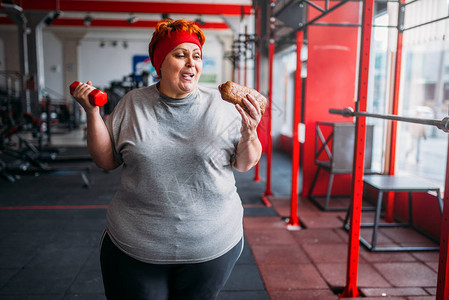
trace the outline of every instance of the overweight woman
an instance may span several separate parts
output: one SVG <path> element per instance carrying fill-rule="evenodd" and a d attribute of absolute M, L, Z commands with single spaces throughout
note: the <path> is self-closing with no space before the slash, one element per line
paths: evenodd
<path fill-rule="evenodd" d="M 93 88 L 90 81 L 77 87 L 73 95 L 85 110 L 87 117 L 87 145 L 93 160 L 98 167 L 109 170 L 122 166 L 122 173 L 120 185 L 107 210 L 106 227 L 102 238 L 100 259 L 106 299 L 135 300 L 210 300 L 215 299 L 225 284 L 243 248 L 243 209 L 235 184 L 233 169 L 244 172 L 253 167 L 261 157 L 261 146 L 255 130 L 262 116 L 258 102 L 249 94 L 244 101 L 246 111 L 239 105 L 233 105 L 222 100 L 217 89 L 206 88 L 197 85 L 202 69 L 202 47 L 206 38 L 198 26 L 186 20 L 164 19 L 158 23 L 149 45 L 149 57 L 160 79 L 158 83 L 151 86 L 132 90 L 121 99 L 110 116 L 104 122 L 97 107 L 89 104 L 88 95 Z"/>

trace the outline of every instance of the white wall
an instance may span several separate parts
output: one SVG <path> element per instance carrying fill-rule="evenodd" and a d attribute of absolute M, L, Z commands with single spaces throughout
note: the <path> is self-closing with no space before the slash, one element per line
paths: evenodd
<path fill-rule="evenodd" d="M 91 80 L 94 86 L 101 88 L 108 87 L 111 81 L 120 81 L 123 77 L 132 74 L 132 57 L 135 55 L 147 55 L 148 37 L 144 35 L 131 35 L 124 33 L 120 33 L 116 34 L 112 33 L 90 32 L 79 42 L 78 61 L 80 81 L 84 82 Z M 124 41 L 127 41 L 128 46 L 126 49 L 122 46 Z M 100 47 L 101 40 L 105 43 L 104 47 Z M 116 46 L 112 46 L 113 41 L 117 43 Z"/>
<path fill-rule="evenodd" d="M 202 74 L 205 76 L 201 76 L 206 79 L 212 75 L 216 77 L 214 82 L 204 82 L 204 80 L 200 79 L 200 84 L 205 86 L 216 87 L 223 81 L 223 73 L 222 71 L 224 63 L 223 60 L 224 50 L 220 42 L 215 35 L 211 34 L 206 36 L 206 41 L 203 47 L 203 69 Z"/>
<path fill-rule="evenodd" d="M 18 36 L 17 29 L 13 26 L 0 26 L 0 38 L 4 44 L 5 61 L 4 59 L 5 67 L 5 71 L 15 71 L 20 72 L 19 53 Z"/>
<path fill-rule="evenodd" d="M 51 96 L 53 100 L 61 100 L 64 98 L 63 87 L 63 68 L 62 47 L 62 43 L 52 32 L 43 30 L 43 34 L 44 48 L 43 46 L 44 65 L 45 91 Z"/>
<path fill-rule="evenodd" d="M 0 28 L 0 40 L 2 54 L 0 59 L 1 61 L 0 71 L 7 71 L 20 72 L 19 57 L 18 59 L 19 54 L 18 37 L 17 30 L 12 26 L 6 26 Z M 5 76 L 1 76 L 0 86 L 3 88 L 7 87 L 7 82 Z M 15 87 L 18 91 L 20 88 L 19 83 L 17 80 L 12 83 L 14 89 Z"/>
<path fill-rule="evenodd" d="M 274 57 L 273 70 L 273 79 L 272 128 L 272 136 L 276 138 L 281 134 L 288 136 L 292 136 L 294 103 L 296 60 L 296 47 L 291 47 L 279 53 Z"/>

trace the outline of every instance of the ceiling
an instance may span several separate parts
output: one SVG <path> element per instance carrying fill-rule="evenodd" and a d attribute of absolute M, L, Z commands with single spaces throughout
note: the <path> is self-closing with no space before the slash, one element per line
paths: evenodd
<path fill-rule="evenodd" d="M 0 0 L 0 25 L 14 25 L 13 21 L 9 18 L 5 11 L 6 7 L 13 5 L 22 9 L 26 12 L 38 12 L 47 11 L 51 14 L 46 24 L 57 27 L 119 28 L 152 28 L 161 19 L 168 16 L 174 19 L 183 18 L 197 22 L 202 29 L 225 30 L 235 30 L 241 18 L 252 15 L 252 0 L 173 0 L 169 1 L 157 0 L 136 0 L 132 1 L 114 0 Z"/>

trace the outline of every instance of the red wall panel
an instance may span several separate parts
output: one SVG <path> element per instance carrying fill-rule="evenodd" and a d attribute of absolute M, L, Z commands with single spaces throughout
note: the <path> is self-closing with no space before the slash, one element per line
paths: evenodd
<path fill-rule="evenodd" d="M 316 169 L 314 161 L 315 145 L 315 128 L 316 122 L 326 121 L 333 122 L 351 122 L 352 120 L 328 113 L 329 108 L 343 108 L 349 106 L 353 107 L 356 93 L 357 64 L 359 27 L 325 26 L 310 25 L 308 29 L 308 60 L 307 65 L 308 75 L 306 85 L 305 112 L 304 111 L 306 130 L 304 147 L 303 176 L 303 195 L 307 197 Z M 346 23 L 359 24 L 359 2 L 348 2 L 317 22 Z M 334 183 L 334 192 L 340 194 L 349 193 L 350 176 L 336 176 Z M 324 176 L 320 176 L 315 191 L 320 194 L 324 193 L 329 179 Z M 313 8 L 309 8 L 309 21 L 318 15 L 318 11 Z M 324 1 L 313 1 L 319 5 L 324 8 Z"/>
<path fill-rule="evenodd" d="M 437 239 L 438 240 L 440 236 L 441 222 L 441 215 L 438 203 L 437 197 L 426 193 L 413 193 L 413 223 L 416 227 Z M 394 210 L 394 215 L 402 220 L 408 220 L 408 193 L 395 193 Z"/>

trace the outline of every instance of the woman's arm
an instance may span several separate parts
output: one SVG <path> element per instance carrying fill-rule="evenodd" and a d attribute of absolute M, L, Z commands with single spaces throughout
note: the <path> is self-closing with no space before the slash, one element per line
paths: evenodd
<path fill-rule="evenodd" d="M 235 169 L 241 172 L 245 172 L 249 170 L 258 163 L 262 152 L 262 147 L 257 135 L 257 127 L 262 116 L 259 104 L 252 95 L 247 95 L 247 99 L 242 100 L 250 113 L 245 112 L 241 106 L 237 104 L 236 107 L 242 117 L 241 138 L 237 146 L 236 155 L 233 165 Z"/>
<path fill-rule="evenodd" d="M 82 106 L 86 113 L 87 121 L 87 144 L 89 152 L 95 164 L 100 168 L 107 170 L 111 170 L 118 167 L 119 163 L 114 160 L 112 144 L 108 131 L 102 117 L 101 116 L 99 107 L 91 104 L 88 99 L 88 94 L 94 89 L 90 80 L 86 84 L 82 83 L 77 86 L 73 93 L 73 96 L 80 105 Z"/>

